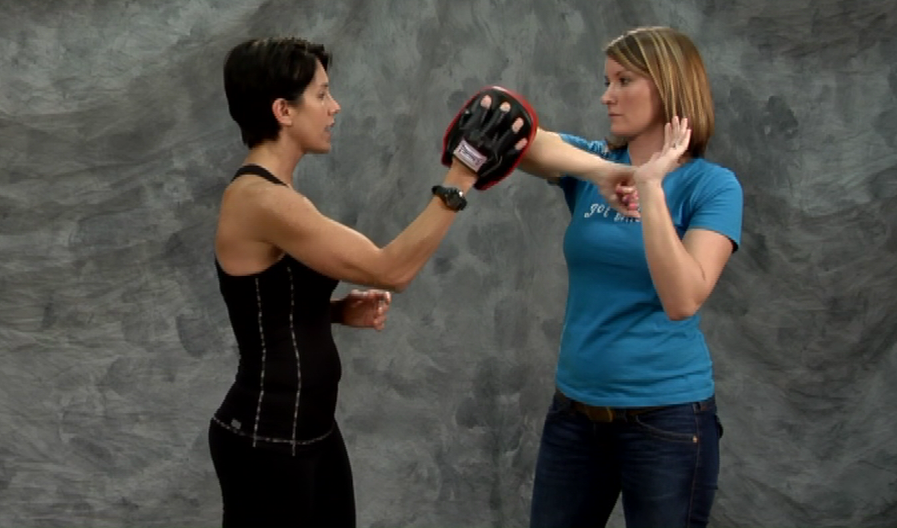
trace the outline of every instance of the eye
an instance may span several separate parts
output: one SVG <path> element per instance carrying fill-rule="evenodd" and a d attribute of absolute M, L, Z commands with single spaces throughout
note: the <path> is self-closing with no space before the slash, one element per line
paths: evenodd
<path fill-rule="evenodd" d="M 624 86 L 630 83 L 630 81 L 632 80 L 627 77 L 621 77 L 620 80 L 621 85 L 625 85 Z"/>

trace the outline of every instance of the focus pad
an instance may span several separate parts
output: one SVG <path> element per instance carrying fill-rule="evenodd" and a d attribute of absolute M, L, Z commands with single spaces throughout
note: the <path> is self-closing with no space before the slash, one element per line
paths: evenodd
<path fill-rule="evenodd" d="M 455 156 L 479 176 L 473 187 L 479 190 L 485 190 L 507 177 L 518 165 L 522 157 L 531 145 L 538 127 L 538 116 L 528 101 L 519 94 L 500 86 L 489 86 L 479 91 L 466 101 L 447 129 L 443 141 L 442 164 L 450 167 Z M 512 130 L 511 126 L 519 117 L 524 123 L 517 133 Z M 527 140 L 526 145 L 519 151 L 514 147 L 522 138 Z M 490 105 L 483 107 L 482 101 L 487 94 L 491 99 Z M 510 106 L 507 112 L 500 109 L 504 102 Z"/>

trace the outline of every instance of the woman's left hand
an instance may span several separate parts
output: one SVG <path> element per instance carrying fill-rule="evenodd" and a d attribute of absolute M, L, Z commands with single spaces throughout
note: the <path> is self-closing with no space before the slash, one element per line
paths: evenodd
<path fill-rule="evenodd" d="M 688 121 L 686 117 L 681 120 L 675 116 L 672 121 L 664 126 L 664 144 L 662 149 L 651 156 L 648 162 L 638 167 L 633 175 L 636 186 L 647 184 L 659 184 L 667 174 L 678 166 L 683 155 L 687 152 L 691 136 L 691 130 L 688 126 Z"/>
<path fill-rule="evenodd" d="M 380 290 L 369 290 L 365 291 L 353 290 L 342 300 L 342 324 L 353 327 L 362 328 L 373 328 L 379 331 L 384 328 L 391 300 L 391 292 Z"/>

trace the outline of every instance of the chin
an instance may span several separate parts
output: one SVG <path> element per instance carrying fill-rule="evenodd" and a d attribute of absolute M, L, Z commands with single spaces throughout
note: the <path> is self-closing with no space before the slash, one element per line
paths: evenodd
<path fill-rule="evenodd" d="M 629 130 L 624 127 L 611 125 L 609 130 L 611 134 L 617 137 L 625 138 L 631 135 Z"/>

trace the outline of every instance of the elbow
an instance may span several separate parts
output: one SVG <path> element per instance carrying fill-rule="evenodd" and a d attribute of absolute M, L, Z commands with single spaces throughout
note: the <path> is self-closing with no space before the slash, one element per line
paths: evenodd
<path fill-rule="evenodd" d="M 389 284 L 384 288 L 396 293 L 401 293 L 405 291 L 410 284 L 410 280 L 405 281 L 400 281 Z"/>
<path fill-rule="evenodd" d="M 702 288 L 684 288 L 661 290 L 657 291 L 664 311 L 668 318 L 673 321 L 682 321 L 691 318 L 697 314 L 709 294 Z"/>
<path fill-rule="evenodd" d="M 387 254 L 385 250 L 380 250 L 377 255 L 369 260 L 367 268 L 358 270 L 362 276 L 360 283 L 366 286 L 398 293 L 403 292 L 410 284 L 415 277 L 415 273 L 400 264 L 397 265 Z"/>
<path fill-rule="evenodd" d="M 700 303 L 694 302 L 679 302 L 675 303 L 664 303 L 663 306 L 664 311 L 669 319 L 673 321 L 682 321 L 692 317 L 697 313 L 700 307 Z"/>
<path fill-rule="evenodd" d="M 416 275 L 415 273 L 409 273 L 400 274 L 392 284 L 391 289 L 397 293 L 401 293 L 405 291 L 410 285 L 414 279 Z"/>
<path fill-rule="evenodd" d="M 410 284 L 411 280 L 407 280 L 396 277 L 383 277 L 378 279 L 370 279 L 365 282 L 367 286 L 396 293 L 401 293 L 405 291 Z"/>
<path fill-rule="evenodd" d="M 666 309 L 665 312 L 670 320 L 675 321 L 682 321 L 691 317 L 697 312 L 693 311 L 677 309 L 676 310 Z"/>
<path fill-rule="evenodd" d="M 394 292 L 395 293 L 401 293 L 405 291 L 414 279 L 414 274 L 404 273 L 399 270 L 383 274 L 381 280 L 376 281 L 376 287 Z"/>

